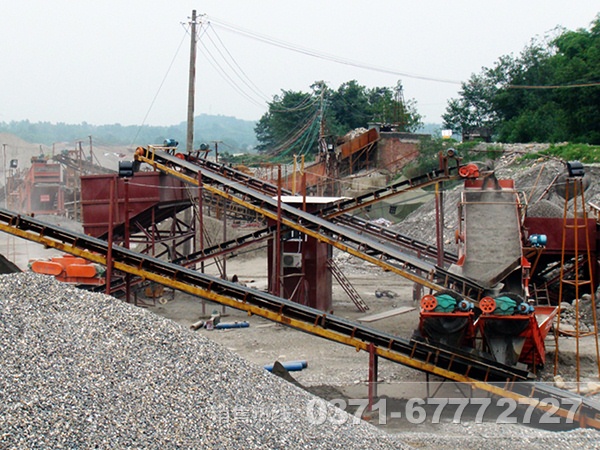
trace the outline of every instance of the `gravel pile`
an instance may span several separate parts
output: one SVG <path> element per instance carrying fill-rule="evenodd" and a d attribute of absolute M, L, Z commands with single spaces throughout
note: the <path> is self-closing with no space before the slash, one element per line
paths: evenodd
<path fill-rule="evenodd" d="M 57 282 L 54 278 L 30 273 L 0 276 L 0 338 L 2 343 L 0 373 L 0 448 L 244 448 L 408 448 L 399 439 L 329 406 L 326 411 L 318 408 L 325 405 L 321 400 L 250 363 L 219 345 L 172 322 L 104 295 L 86 292 Z M 316 405 L 311 416 L 306 412 L 311 402 Z"/>
<path fill-rule="evenodd" d="M 577 449 L 595 447 L 600 434 L 593 430 L 579 430 L 558 434 L 515 426 L 488 424 L 448 424 L 445 432 L 434 434 L 420 431 L 393 435 L 357 420 L 310 394 L 250 363 L 221 346 L 170 321 L 107 296 L 84 291 L 56 282 L 54 278 L 30 273 L 0 276 L 0 338 L 2 342 L 0 373 L 0 448 L 100 448 L 104 449 L 129 448 L 241 448 L 397 449 L 408 448 L 431 449 L 443 448 L 482 449 L 494 448 L 519 449 L 526 445 L 542 445 L 546 448 Z M 307 405 L 315 404 L 312 419 L 307 413 Z"/>

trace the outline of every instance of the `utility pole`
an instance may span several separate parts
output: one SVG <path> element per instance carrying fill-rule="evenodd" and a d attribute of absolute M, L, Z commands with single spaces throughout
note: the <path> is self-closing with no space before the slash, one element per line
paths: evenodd
<path fill-rule="evenodd" d="M 190 52 L 189 73 L 188 96 L 187 132 L 186 143 L 186 150 L 189 155 L 193 152 L 194 132 L 194 120 L 195 98 L 195 76 L 196 54 L 196 44 L 197 38 L 196 23 L 196 10 L 193 10 L 191 20 L 191 31 Z M 182 248 L 183 255 L 188 255 L 191 250 L 191 242 L 188 240 L 183 243 Z M 191 213 L 191 208 L 187 208 L 184 213 L 184 222 L 190 225 L 192 220 Z"/>
<path fill-rule="evenodd" d="M 194 129 L 194 123 L 195 79 L 196 49 L 196 39 L 197 35 L 196 30 L 196 10 L 192 10 L 191 27 L 190 59 L 189 75 L 188 94 L 187 134 L 186 145 L 186 150 L 189 154 L 193 151 Z"/>
<path fill-rule="evenodd" d="M 5 206 L 6 210 L 8 207 L 8 193 L 7 184 L 6 163 L 6 148 L 7 144 L 3 143 L 5 144 L 2 144 L 3 148 L 3 166 L 4 182 Z"/>
<path fill-rule="evenodd" d="M 223 141 L 211 141 L 214 143 L 215 147 L 215 163 L 218 163 L 218 145 L 219 143 L 223 143 Z"/>
<path fill-rule="evenodd" d="M 88 136 L 89 140 L 89 144 L 90 158 L 90 162 L 94 163 L 93 162 L 93 152 L 92 139 L 92 135 L 90 135 Z"/>

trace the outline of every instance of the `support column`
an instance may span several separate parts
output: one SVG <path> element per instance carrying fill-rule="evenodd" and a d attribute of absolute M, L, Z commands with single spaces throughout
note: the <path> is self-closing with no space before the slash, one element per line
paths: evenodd
<path fill-rule="evenodd" d="M 374 344 L 370 343 L 368 347 L 369 357 L 368 385 L 368 404 L 367 411 L 372 413 L 372 408 L 374 404 L 374 400 L 378 395 L 377 389 L 378 375 L 378 356 L 375 351 L 376 348 Z"/>

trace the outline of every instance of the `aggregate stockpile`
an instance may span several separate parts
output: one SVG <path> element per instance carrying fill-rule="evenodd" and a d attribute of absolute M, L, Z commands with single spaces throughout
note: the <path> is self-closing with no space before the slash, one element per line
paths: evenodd
<path fill-rule="evenodd" d="M 170 321 L 102 294 L 92 293 L 59 283 L 52 277 L 30 273 L 0 276 L 0 339 L 2 343 L 0 371 L 0 448 L 270 448 L 409 448 L 397 439 L 365 422 L 349 419 L 315 425 L 306 408 L 316 397 L 251 364 L 217 344 Z M 345 413 L 328 406 L 330 417 L 344 417 Z"/>

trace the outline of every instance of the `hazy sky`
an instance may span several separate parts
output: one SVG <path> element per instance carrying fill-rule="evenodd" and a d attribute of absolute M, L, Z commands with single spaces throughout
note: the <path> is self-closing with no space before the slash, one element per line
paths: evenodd
<path fill-rule="evenodd" d="M 354 79 L 366 87 L 393 86 L 401 79 L 406 99 L 414 99 L 426 122 L 439 122 L 449 98 L 456 97 L 461 83 L 505 54 L 517 54 L 535 37 L 544 37 L 559 25 L 569 29 L 588 28 L 600 10 L 598 0 L 487 0 L 430 0 L 316 1 L 254 0 L 0 0 L 0 121 L 23 120 L 75 123 L 172 125 L 186 120 L 189 50 L 190 41 L 187 26 L 192 9 L 203 15 L 197 61 L 196 113 L 220 114 L 256 121 L 267 109 L 266 102 L 283 89 L 308 92 L 313 81 L 324 80 L 334 90 L 342 83 Z M 334 62 L 329 59 L 351 61 L 368 68 Z M 291 48 L 318 55 L 312 57 Z M 280 43 L 276 47 L 263 41 Z M 372 69 L 387 69 L 388 73 Z"/>

